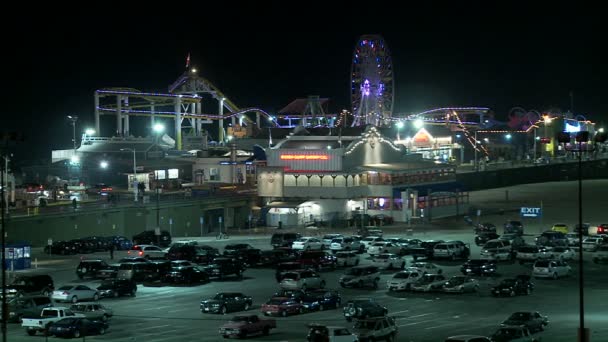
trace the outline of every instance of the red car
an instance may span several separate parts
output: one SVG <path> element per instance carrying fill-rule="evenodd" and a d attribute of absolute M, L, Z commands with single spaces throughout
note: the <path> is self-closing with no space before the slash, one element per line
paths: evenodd
<path fill-rule="evenodd" d="M 284 317 L 291 314 L 298 314 L 304 312 L 304 308 L 302 304 L 296 301 L 292 298 L 282 297 L 274 297 L 260 307 L 263 314 L 267 316 L 274 315 L 280 315 Z"/>
<path fill-rule="evenodd" d="M 608 234 L 608 224 L 606 223 L 605 223 L 597 226 L 597 234 Z"/>

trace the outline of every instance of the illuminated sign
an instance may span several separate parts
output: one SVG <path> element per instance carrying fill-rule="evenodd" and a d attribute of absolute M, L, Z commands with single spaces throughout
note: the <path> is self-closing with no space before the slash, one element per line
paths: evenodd
<path fill-rule="evenodd" d="M 330 156 L 326 155 L 308 155 L 288 154 L 282 154 L 280 157 L 281 160 L 328 160 Z"/>
<path fill-rule="evenodd" d="M 178 169 L 169 169 L 168 172 L 168 178 L 171 179 L 177 179 L 178 177 Z"/>
<path fill-rule="evenodd" d="M 574 132 L 578 132 L 582 130 L 581 129 L 580 124 L 576 125 L 571 125 L 567 123 L 565 123 L 565 131 L 570 133 Z"/>
<path fill-rule="evenodd" d="M 423 128 L 421 128 L 414 136 L 412 139 L 414 144 L 417 145 L 427 145 L 432 143 L 433 138 L 427 130 Z"/>

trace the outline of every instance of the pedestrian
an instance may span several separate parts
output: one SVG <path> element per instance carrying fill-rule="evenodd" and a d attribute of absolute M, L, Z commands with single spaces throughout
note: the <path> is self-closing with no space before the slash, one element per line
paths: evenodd
<path fill-rule="evenodd" d="M 113 243 L 112 244 L 111 243 L 109 247 L 110 255 L 110 259 L 113 260 L 114 256 L 114 251 L 115 247 Z"/>

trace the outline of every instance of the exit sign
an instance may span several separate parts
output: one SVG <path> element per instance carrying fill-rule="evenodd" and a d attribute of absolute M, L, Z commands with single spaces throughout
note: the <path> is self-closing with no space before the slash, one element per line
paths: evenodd
<path fill-rule="evenodd" d="M 528 217 L 533 218 L 542 217 L 542 209 L 537 207 L 521 207 L 520 211 L 521 217 Z"/>

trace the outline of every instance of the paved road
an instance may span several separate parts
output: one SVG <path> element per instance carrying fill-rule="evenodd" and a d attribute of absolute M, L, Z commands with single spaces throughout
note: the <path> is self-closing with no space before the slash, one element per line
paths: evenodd
<path fill-rule="evenodd" d="M 499 265 L 499 276 L 481 279 L 481 291 L 477 294 L 451 295 L 443 294 L 389 293 L 383 285 L 377 290 L 340 289 L 343 300 L 359 297 L 372 297 L 389 309 L 389 315 L 394 316 L 399 327 L 398 341 L 442 341 L 445 337 L 456 334 L 491 334 L 502 321 L 515 311 L 534 310 L 549 316 L 550 323 L 545 332 L 537 334 L 545 341 L 575 341 L 578 322 L 578 300 L 577 263 L 573 261 L 573 276 L 556 280 L 535 280 L 536 289 L 532 295 L 509 298 L 495 298 L 489 295 L 489 288 L 503 277 L 530 272 L 531 266 L 505 262 Z M 110 323 L 110 329 L 105 336 L 86 337 L 92 340 L 121 341 L 218 341 L 217 328 L 229 317 L 216 315 L 201 314 L 198 308 L 200 300 L 221 291 L 241 291 L 254 297 L 254 306 L 249 313 L 259 314 L 259 306 L 278 289 L 272 269 L 248 269 L 243 280 L 229 279 L 194 287 L 168 287 L 156 288 L 139 286 L 137 298 L 103 299 L 104 303 L 115 310 L 115 316 Z M 576 203 L 572 196 L 574 187 L 570 182 L 549 184 L 529 185 L 521 189 L 521 200 L 514 188 L 510 202 L 515 205 L 519 200 L 536 201 L 542 196 L 546 212 L 543 225 L 547 226 L 557 220 L 572 224 L 576 221 Z M 592 341 L 608 341 L 608 327 L 605 323 L 608 291 L 608 265 L 597 265 L 590 262 L 590 253 L 585 253 L 586 307 L 587 324 L 592 330 Z M 257 337 L 256 341 L 304 341 L 307 330 L 306 324 L 312 322 L 352 326 L 343 319 L 341 310 L 329 310 L 277 319 L 278 327 L 267 337 Z M 79 257 L 51 258 L 39 256 L 40 268 L 35 272 L 52 273 L 57 285 L 77 281 L 74 273 Z M 473 237 L 470 227 L 454 222 L 448 226 L 427 231 L 415 230 L 414 237 L 428 239 L 432 238 L 455 239 L 472 242 Z M 206 244 L 221 247 L 228 243 L 243 241 L 260 248 L 269 248 L 269 236 L 252 236 L 244 238 L 233 237 L 229 240 L 204 239 Z M 606 219 L 604 206 L 594 197 L 589 197 L 585 202 L 585 221 L 596 223 Z M 41 341 L 43 337 L 29 337 L 16 323 L 9 326 L 9 341 Z M 597 196 L 608 188 L 608 181 L 585 182 L 588 196 Z M 330 288 L 337 288 L 337 280 L 344 270 L 321 272 Z M 459 262 L 437 262 L 448 276 L 458 274 Z M 496 215 L 483 218 L 498 225 L 505 220 L 505 216 Z M 391 271 L 382 274 L 382 285 L 390 278 Z M 478 247 L 473 247 L 473 256 L 480 252 Z M 363 263 L 368 263 L 367 254 L 363 254 Z M 99 257 L 107 258 L 107 253 L 98 253 Z M 533 230 L 542 228 L 538 221 Z M 524 237 L 529 241 L 533 241 L 532 235 Z M 93 286 L 99 282 L 84 282 Z"/>

